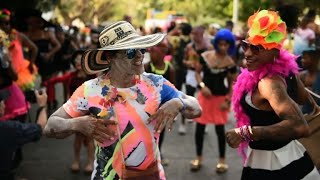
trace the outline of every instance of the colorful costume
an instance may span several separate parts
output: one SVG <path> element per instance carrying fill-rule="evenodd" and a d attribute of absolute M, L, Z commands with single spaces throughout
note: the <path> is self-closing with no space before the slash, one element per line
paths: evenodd
<path fill-rule="evenodd" d="M 18 34 L 19 33 L 14 30 L 13 29 L 11 35 L 14 39 L 11 41 L 10 45 L 9 50 L 12 61 L 12 64 L 14 68 L 18 75 L 18 79 L 16 82 L 19 87 L 23 90 L 32 89 L 35 87 L 35 81 L 37 73 L 37 68 L 34 64 L 34 71 L 32 74 L 30 71 L 28 67 L 29 67 L 30 61 L 25 59 L 23 55 L 23 48 L 20 41 L 19 42 Z"/>
<path fill-rule="evenodd" d="M 290 89 L 289 82 L 296 82 L 295 76 L 298 72 L 298 68 L 295 61 L 296 57 L 281 48 L 281 44 L 286 36 L 286 25 L 274 11 L 261 10 L 249 18 L 248 25 L 250 29 L 248 41 L 252 44 L 262 46 L 268 50 L 275 48 L 280 50 L 279 57 L 274 60 L 274 62 L 265 64 L 257 69 L 249 72 L 247 69 L 243 69 L 234 86 L 232 101 L 234 109 L 236 113 L 237 123 L 237 128 L 244 125 L 259 126 L 267 126 L 275 124 L 282 121 L 274 111 L 267 111 L 257 108 L 252 102 L 252 93 L 255 91 L 260 80 L 266 77 L 279 76 L 287 80 L 288 89 L 287 90 L 289 95 L 293 100 L 298 95 Z M 249 142 L 249 148 L 245 142 L 240 145 L 240 151 L 244 157 L 244 166 L 241 180 L 251 180 L 256 179 L 263 180 L 298 179 L 306 179 L 310 180 L 319 179 L 320 176 L 313 164 L 305 148 L 296 140 L 281 141 L 263 140 Z"/>
<path fill-rule="evenodd" d="M 157 147 L 159 134 L 154 133 L 154 128 L 155 122 L 147 124 L 147 119 L 156 112 L 160 105 L 173 98 L 179 97 L 180 93 L 176 90 L 172 84 L 161 76 L 146 73 L 142 73 L 137 84 L 129 88 L 116 88 L 111 85 L 108 75 L 103 75 L 97 78 L 87 81 L 78 88 L 67 102 L 63 106 L 64 110 L 72 117 L 78 117 L 90 113 L 91 108 L 98 108 L 100 113 L 97 116 L 107 119 L 115 120 L 116 115 L 119 124 L 121 137 L 121 144 L 124 152 L 126 165 L 138 170 L 144 170 L 157 161 L 160 179 L 165 179 L 164 171 L 160 162 L 160 154 Z M 94 171 L 92 175 L 92 179 L 105 179 L 112 180 L 121 177 L 123 163 L 121 155 L 119 140 L 116 137 L 115 140 L 107 140 L 102 144 L 96 146 L 96 157 L 94 165 Z M 115 125 L 114 130 L 117 130 Z"/>

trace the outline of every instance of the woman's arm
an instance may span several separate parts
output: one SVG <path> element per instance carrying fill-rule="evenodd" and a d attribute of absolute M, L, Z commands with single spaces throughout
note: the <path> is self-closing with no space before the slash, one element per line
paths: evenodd
<path fill-rule="evenodd" d="M 78 118 L 73 118 L 67 114 L 67 113 L 62 106 L 58 110 L 49 117 L 48 122 L 44 130 L 44 134 L 48 137 L 57 138 L 65 138 L 76 132 L 78 132 L 90 137 L 92 137 L 96 140 L 101 143 L 108 139 L 113 140 L 113 136 L 116 134 L 106 126 L 111 125 L 115 125 L 115 121 L 98 119 L 94 117 L 89 115 L 77 117 Z"/>
<path fill-rule="evenodd" d="M 52 58 L 55 54 L 55 53 L 59 51 L 61 47 L 61 45 L 58 40 L 57 40 L 55 36 L 52 32 L 48 31 L 47 34 L 48 32 L 49 39 L 52 46 L 52 50 L 51 48 L 50 52 L 48 52 L 48 59 Z"/>
<path fill-rule="evenodd" d="M 169 65 L 169 69 L 170 79 L 169 80 L 172 84 L 176 84 L 175 70 L 174 66 L 170 63 Z"/>
<path fill-rule="evenodd" d="M 38 53 L 38 49 L 36 45 L 25 35 L 22 33 L 18 33 L 19 40 L 21 41 L 22 46 L 27 47 L 31 51 L 31 55 L 30 60 L 31 64 L 34 64 Z"/>
<path fill-rule="evenodd" d="M 202 110 L 200 105 L 196 98 L 195 98 L 191 96 L 185 95 L 187 94 L 182 94 L 181 98 L 182 102 L 182 107 L 185 106 L 185 107 L 184 111 L 183 108 L 182 110 L 182 113 L 185 118 L 191 119 L 196 118 L 201 116 Z"/>
<path fill-rule="evenodd" d="M 286 91 L 286 87 L 282 80 L 278 77 L 272 77 L 270 78 L 266 78 L 259 82 L 258 89 L 262 97 L 266 99 L 269 103 L 272 108 L 282 121 L 273 125 L 262 127 L 264 126 L 257 126 L 253 127 L 253 138 L 256 140 L 260 140 L 265 139 L 283 141 L 301 138 L 309 136 L 309 129 L 301 111 L 298 106 L 288 95 Z"/>

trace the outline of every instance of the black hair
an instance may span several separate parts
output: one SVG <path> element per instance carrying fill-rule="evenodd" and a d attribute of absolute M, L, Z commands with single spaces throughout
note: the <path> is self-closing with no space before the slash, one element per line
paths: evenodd
<path fill-rule="evenodd" d="M 311 59 L 313 61 L 319 61 L 319 53 L 320 51 L 318 50 L 306 50 L 305 52 L 304 50 L 302 54 L 304 55 L 308 55 Z"/>
<path fill-rule="evenodd" d="M 299 20 L 298 19 L 301 13 L 301 10 L 296 6 L 291 4 L 287 4 L 285 5 L 281 5 L 276 8 L 277 12 L 278 11 L 281 18 L 286 24 L 288 32 L 292 32 L 292 30 L 296 28 L 298 25 Z"/>
<path fill-rule="evenodd" d="M 155 27 L 153 31 L 153 33 L 161 33 L 162 31 L 161 27 Z"/>
<path fill-rule="evenodd" d="M 234 27 L 234 23 L 230 20 L 227 20 L 226 23 L 225 27 L 226 25 L 226 27 L 229 26 Z"/>
<path fill-rule="evenodd" d="M 316 15 L 316 11 L 314 9 L 310 9 L 306 15 L 306 16 L 310 18 L 314 18 Z"/>
<path fill-rule="evenodd" d="M 82 55 L 81 56 L 84 54 L 85 50 L 83 49 L 78 49 L 80 50 L 76 50 L 72 55 L 71 60 L 72 65 L 75 66 L 75 61 L 78 55 Z"/>
<path fill-rule="evenodd" d="M 56 25 L 55 28 L 55 32 L 64 32 L 63 28 L 59 25 Z"/>
<path fill-rule="evenodd" d="M 192 30 L 192 26 L 190 24 L 186 23 L 181 23 L 180 26 L 181 31 L 183 35 L 187 36 L 188 34 L 189 36 Z"/>

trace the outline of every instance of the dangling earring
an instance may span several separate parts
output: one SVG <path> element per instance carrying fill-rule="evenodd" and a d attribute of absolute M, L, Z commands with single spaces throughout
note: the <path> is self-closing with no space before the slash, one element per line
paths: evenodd
<path fill-rule="evenodd" d="M 274 57 L 273 63 L 277 62 L 276 61 L 276 57 Z"/>

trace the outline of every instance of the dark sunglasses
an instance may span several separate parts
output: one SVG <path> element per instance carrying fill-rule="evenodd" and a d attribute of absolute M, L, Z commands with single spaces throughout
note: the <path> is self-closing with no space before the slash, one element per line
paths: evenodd
<path fill-rule="evenodd" d="M 143 54 L 146 54 L 144 53 L 148 50 L 144 49 L 129 49 L 126 51 L 127 57 L 128 59 L 132 59 L 136 56 L 137 52 L 138 51 L 139 51 Z"/>
<path fill-rule="evenodd" d="M 249 47 L 250 49 L 251 50 L 253 54 L 259 54 L 260 50 L 261 51 L 265 49 L 259 46 L 253 45 L 248 42 L 244 40 L 242 40 L 241 45 L 241 47 L 245 53 L 248 49 Z"/>

